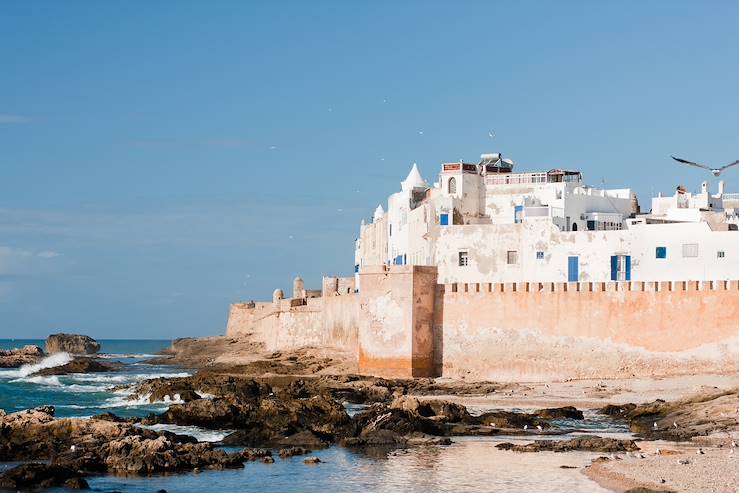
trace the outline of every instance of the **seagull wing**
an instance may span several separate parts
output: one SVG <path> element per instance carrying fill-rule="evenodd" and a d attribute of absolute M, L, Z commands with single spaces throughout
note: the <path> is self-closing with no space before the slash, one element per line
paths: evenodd
<path fill-rule="evenodd" d="M 723 170 L 733 166 L 737 164 L 739 164 L 739 160 L 737 160 L 731 163 L 721 167 L 720 170 L 723 171 Z"/>
<path fill-rule="evenodd" d="M 712 170 L 712 168 L 708 166 L 690 161 L 672 156 L 671 156 L 675 161 L 688 165 L 705 169 Z"/>

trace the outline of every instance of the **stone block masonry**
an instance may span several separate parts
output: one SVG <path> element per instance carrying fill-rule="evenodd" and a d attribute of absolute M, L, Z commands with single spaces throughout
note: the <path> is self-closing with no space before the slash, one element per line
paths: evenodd
<path fill-rule="evenodd" d="M 308 346 L 334 346 L 354 354 L 361 373 L 392 377 L 442 376 L 497 380 L 539 380 L 555 378 L 627 377 L 636 374 L 664 375 L 697 372 L 739 371 L 739 284 L 735 281 L 616 282 L 583 283 L 507 283 L 437 284 L 437 268 L 420 266 L 364 267 L 360 275 L 361 293 L 331 291 L 332 295 L 296 302 L 231 305 L 227 334 L 250 333 L 262 340 L 271 351 Z"/>

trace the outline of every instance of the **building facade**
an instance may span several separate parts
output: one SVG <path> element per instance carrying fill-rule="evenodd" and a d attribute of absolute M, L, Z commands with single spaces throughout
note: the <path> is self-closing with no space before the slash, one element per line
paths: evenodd
<path fill-rule="evenodd" d="M 717 194 L 711 194 L 707 182 L 702 183 L 699 193 L 691 193 L 679 186 L 673 196 L 652 198 L 650 212 L 642 212 L 636 194 L 629 189 L 601 189 L 586 185 L 579 171 L 555 169 L 537 172 L 514 172 L 512 162 L 497 154 L 485 154 L 477 165 L 463 162 L 442 164 L 437 182 L 429 187 L 415 164 L 397 192 L 388 197 L 387 211 L 379 205 L 371 223 L 361 225 L 355 249 L 355 273 L 369 266 L 386 265 L 428 265 L 438 267 L 439 283 L 653 281 L 712 280 L 739 279 L 739 238 L 733 195 L 725 194 L 721 182 Z M 724 196 L 730 206 L 724 209 Z"/>

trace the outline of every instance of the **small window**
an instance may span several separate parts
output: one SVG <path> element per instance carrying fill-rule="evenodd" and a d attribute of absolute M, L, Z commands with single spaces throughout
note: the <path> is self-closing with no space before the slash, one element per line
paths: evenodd
<path fill-rule="evenodd" d="M 666 247 L 662 246 L 658 247 L 656 247 L 656 258 L 659 259 L 666 259 Z"/>
<path fill-rule="evenodd" d="M 448 181 L 448 193 L 451 194 L 455 194 L 457 190 L 456 183 L 456 179 L 452 176 Z"/>
<path fill-rule="evenodd" d="M 519 263 L 518 262 L 518 252 L 516 251 L 507 251 L 507 264 L 511 265 Z"/>
<path fill-rule="evenodd" d="M 544 259 L 544 252 L 542 251 L 537 251 L 536 254 L 536 259 L 540 260 L 543 259 Z"/>
<path fill-rule="evenodd" d="M 440 225 L 445 226 L 447 226 L 449 223 L 449 215 L 446 213 L 442 213 L 444 214 L 440 214 Z"/>
<path fill-rule="evenodd" d="M 698 244 L 683 244 L 682 247 L 683 258 L 691 258 L 698 257 L 699 252 L 699 248 Z"/>
<path fill-rule="evenodd" d="M 459 253 L 459 266 L 463 267 L 468 266 L 468 252 L 466 251 L 462 251 L 460 252 Z"/>
<path fill-rule="evenodd" d="M 725 258 L 725 251 L 717 251 L 717 258 Z"/>

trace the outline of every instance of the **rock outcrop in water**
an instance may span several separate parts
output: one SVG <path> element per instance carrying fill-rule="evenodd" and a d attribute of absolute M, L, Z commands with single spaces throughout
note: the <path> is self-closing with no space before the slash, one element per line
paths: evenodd
<path fill-rule="evenodd" d="M 76 358 L 72 361 L 63 365 L 42 369 L 35 374 L 44 376 L 57 375 L 62 375 L 76 373 L 93 373 L 117 371 L 123 366 L 121 363 L 113 362 L 105 362 L 89 357 Z"/>
<path fill-rule="evenodd" d="M 234 429 L 238 431 L 223 440 L 227 444 L 259 447 L 270 446 L 297 446 L 322 447 L 332 443 L 352 429 L 353 423 L 341 404 L 326 393 L 320 393 L 308 398 L 297 396 L 288 389 L 274 389 L 269 385 L 250 379 L 240 379 L 228 377 L 219 377 L 200 382 L 195 388 L 182 380 L 173 382 L 151 381 L 138 389 L 152 395 L 183 395 L 186 391 L 197 396 L 196 392 L 209 393 L 215 397 L 208 399 L 192 399 L 182 404 L 171 405 L 167 411 L 160 415 L 151 415 L 143 420 L 143 424 L 173 424 L 189 426 L 198 426 L 211 429 Z"/>
<path fill-rule="evenodd" d="M 84 354 L 88 355 L 95 354 L 100 350 L 100 344 L 89 336 L 72 334 L 59 333 L 48 336 L 46 343 L 46 349 L 47 353 L 66 352 L 73 354 Z"/>
<path fill-rule="evenodd" d="M 218 469 L 242 467 L 245 460 L 252 460 L 260 454 L 251 451 L 230 454 L 215 448 L 209 443 L 197 443 L 194 439 L 165 432 L 156 432 L 140 428 L 129 423 L 95 419 L 54 419 L 54 407 L 47 406 L 0 417 L 0 461 L 48 460 L 48 465 L 27 465 L 17 467 L 0 475 L 0 484 L 12 489 L 29 487 L 72 486 L 68 481 L 86 474 L 109 472 L 142 474 L 200 469 Z"/>
<path fill-rule="evenodd" d="M 89 489 L 88 483 L 82 478 L 83 474 L 75 470 L 68 467 L 50 464 L 31 463 L 18 466 L 0 475 L 0 489 L 4 489 L 18 491 L 43 488 L 62 487 L 66 489 L 74 489 L 85 490 Z"/>
<path fill-rule="evenodd" d="M 585 436 L 573 438 L 568 440 L 537 440 L 531 443 L 525 444 L 515 444 L 507 442 L 496 445 L 496 449 L 509 450 L 516 452 L 529 452 L 552 451 L 556 452 L 579 451 L 588 451 L 618 453 L 639 450 L 635 442 L 631 440 L 623 440 L 611 438 L 604 438 L 597 436 Z"/>
<path fill-rule="evenodd" d="M 670 402 L 659 399 L 653 402 L 643 404 L 607 405 L 599 411 L 604 414 L 626 420 L 629 424 L 630 430 L 645 439 L 682 441 L 697 436 L 719 433 L 736 433 L 739 429 L 739 388 L 727 391 L 709 392 Z"/>
<path fill-rule="evenodd" d="M 0 350 L 0 368 L 17 368 L 27 364 L 33 364 L 39 362 L 44 355 L 43 351 L 40 347 L 32 345 L 27 345 L 22 348 L 9 350 Z"/>

